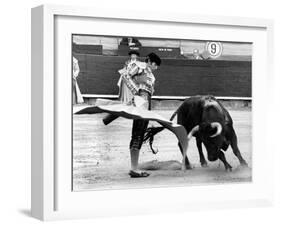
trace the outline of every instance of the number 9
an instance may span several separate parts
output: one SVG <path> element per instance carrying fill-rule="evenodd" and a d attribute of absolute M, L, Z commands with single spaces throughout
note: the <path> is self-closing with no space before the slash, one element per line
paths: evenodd
<path fill-rule="evenodd" d="M 205 48 L 206 50 L 209 54 L 211 58 L 216 58 L 220 56 L 221 56 L 223 48 L 222 44 L 219 42 L 207 42 Z"/>
<path fill-rule="evenodd" d="M 214 43 L 212 43 L 211 46 L 211 53 L 215 55 L 216 55 L 217 49 L 217 45 Z"/>

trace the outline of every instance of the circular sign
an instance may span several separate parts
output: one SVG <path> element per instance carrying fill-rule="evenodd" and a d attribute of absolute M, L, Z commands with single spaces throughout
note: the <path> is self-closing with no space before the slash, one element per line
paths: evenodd
<path fill-rule="evenodd" d="M 222 44 L 219 42 L 207 42 L 206 45 L 206 47 L 205 47 L 208 52 L 210 57 L 212 58 L 216 58 L 220 56 L 221 56 L 223 49 Z"/>

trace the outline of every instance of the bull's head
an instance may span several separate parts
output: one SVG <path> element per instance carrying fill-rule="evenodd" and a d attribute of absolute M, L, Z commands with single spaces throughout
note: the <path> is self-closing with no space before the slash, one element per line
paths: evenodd
<path fill-rule="evenodd" d="M 222 134 L 223 130 L 221 123 L 217 122 L 212 122 L 208 123 L 204 122 L 199 125 L 197 125 L 192 129 L 188 135 L 188 139 L 190 140 L 192 136 L 196 133 L 199 138 L 204 144 L 206 148 L 208 155 L 208 157 L 209 161 L 213 161 L 217 160 L 219 156 L 219 152 L 223 144 L 224 138 Z"/>

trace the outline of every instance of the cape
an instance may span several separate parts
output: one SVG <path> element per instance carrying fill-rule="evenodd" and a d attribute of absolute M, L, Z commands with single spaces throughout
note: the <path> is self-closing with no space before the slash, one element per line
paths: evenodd
<path fill-rule="evenodd" d="M 90 114 L 107 113 L 128 119 L 142 119 L 151 121 L 155 121 L 175 134 L 184 152 L 186 152 L 188 146 L 188 142 L 187 133 L 183 126 L 173 122 L 156 113 L 152 111 L 149 111 L 140 107 L 136 107 L 132 105 L 127 105 L 123 104 L 118 101 L 114 101 L 98 99 L 95 106 L 80 106 L 73 109 L 73 114 Z"/>

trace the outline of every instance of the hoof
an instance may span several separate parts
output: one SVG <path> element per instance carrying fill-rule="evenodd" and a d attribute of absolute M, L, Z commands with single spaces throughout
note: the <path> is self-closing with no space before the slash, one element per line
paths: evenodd
<path fill-rule="evenodd" d="M 130 170 L 129 173 L 130 177 L 133 178 L 148 177 L 150 174 L 146 172 L 142 171 L 136 171 Z"/>
<path fill-rule="evenodd" d="M 195 168 L 190 165 L 186 166 L 187 165 L 182 165 L 182 170 L 185 170 L 183 171 L 188 170 L 193 170 L 191 169 Z"/>
<path fill-rule="evenodd" d="M 226 170 L 226 172 L 231 172 L 232 171 L 232 167 L 228 167 L 224 170 Z"/>
<path fill-rule="evenodd" d="M 241 165 L 239 166 L 243 167 L 248 168 L 248 165 L 246 161 L 243 162 L 239 164 Z"/>
<path fill-rule="evenodd" d="M 246 164 L 240 164 L 237 168 L 237 169 L 244 170 L 251 169 L 251 167 Z"/>
<path fill-rule="evenodd" d="M 208 165 L 207 162 L 203 162 L 202 164 L 201 162 L 201 167 L 205 168 L 209 166 Z"/>

